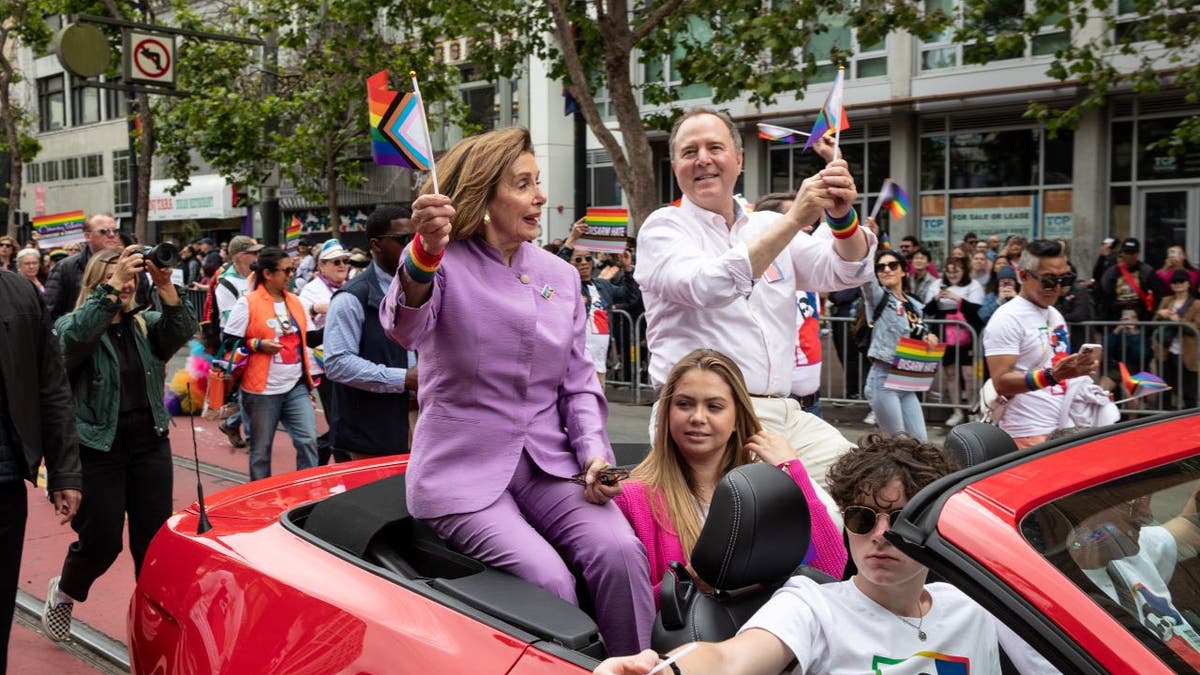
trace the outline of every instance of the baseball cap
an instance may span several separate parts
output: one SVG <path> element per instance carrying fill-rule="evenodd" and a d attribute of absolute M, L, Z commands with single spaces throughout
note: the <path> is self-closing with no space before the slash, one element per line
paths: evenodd
<path fill-rule="evenodd" d="M 345 249 L 337 239 L 329 239 L 320 246 L 318 260 L 322 261 L 342 258 L 350 256 L 350 252 Z"/>
<path fill-rule="evenodd" d="M 1140 252 L 1140 242 L 1135 238 L 1131 237 L 1125 239 L 1122 243 L 1121 248 L 1121 252 L 1126 253 L 1136 253 Z"/>
<path fill-rule="evenodd" d="M 197 241 L 198 244 L 206 244 L 211 246 L 215 246 L 215 243 L 213 239 L 208 237 L 206 237 Z"/>
<path fill-rule="evenodd" d="M 1017 275 L 1015 270 L 1011 265 L 1000 268 L 997 272 L 997 279 L 999 280 L 1006 279 L 1017 280 Z"/>
<path fill-rule="evenodd" d="M 256 243 L 251 237 L 243 235 L 239 235 L 232 238 L 229 243 L 228 252 L 230 256 L 243 252 L 258 252 L 264 247 Z"/>

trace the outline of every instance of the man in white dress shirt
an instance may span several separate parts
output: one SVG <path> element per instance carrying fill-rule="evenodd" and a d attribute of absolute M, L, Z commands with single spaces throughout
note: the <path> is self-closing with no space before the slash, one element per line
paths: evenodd
<path fill-rule="evenodd" d="M 728 115 L 702 107 L 685 113 L 672 130 L 669 146 L 674 174 L 684 195 L 680 207 L 665 207 L 648 216 L 638 234 L 639 261 L 634 276 L 642 289 L 646 309 L 651 381 L 657 389 L 679 358 L 698 347 L 714 348 L 730 356 L 741 368 L 762 425 L 787 435 L 838 524 L 841 515 L 823 488 L 828 467 L 851 445 L 838 431 L 815 416 L 803 412 L 795 400 L 789 398 L 796 333 L 796 290 L 830 291 L 867 284 L 873 272 L 870 264 L 878 239 L 864 227 L 859 229 L 853 205 L 858 195 L 844 159 L 837 159 L 799 185 L 794 203 L 787 213 L 746 213 L 734 198 L 734 188 L 743 166 L 741 138 Z M 833 155 L 832 139 L 826 138 L 816 148 L 827 159 Z M 826 225 L 810 236 L 801 230 L 824 217 Z"/>

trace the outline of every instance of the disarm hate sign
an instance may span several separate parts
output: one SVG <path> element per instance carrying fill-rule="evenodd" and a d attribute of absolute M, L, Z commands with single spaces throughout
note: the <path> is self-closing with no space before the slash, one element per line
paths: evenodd
<path fill-rule="evenodd" d="M 175 87 L 175 72 L 176 50 L 175 36 L 130 30 L 125 32 L 124 51 L 125 77 L 127 81 L 171 88 Z"/>

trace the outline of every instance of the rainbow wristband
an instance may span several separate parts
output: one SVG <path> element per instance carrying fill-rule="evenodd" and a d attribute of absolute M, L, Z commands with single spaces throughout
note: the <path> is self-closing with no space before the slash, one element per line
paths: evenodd
<path fill-rule="evenodd" d="M 1025 374 L 1025 383 L 1028 390 L 1033 391 L 1043 389 L 1057 384 L 1057 380 L 1053 375 L 1051 367 L 1030 371 Z"/>
<path fill-rule="evenodd" d="M 432 283 L 444 255 L 444 250 L 436 256 L 431 256 L 423 249 L 419 233 L 414 235 L 407 252 L 404 262 L 404 266 L 410 278 L 417 283 L 425 284 Z"/>
<path fill-rule="evenodd" d="M 840 218 L 836 218 L 826 210 L 825 213 L 826 222 L 834 236 L 839 239 L 846 239 L 854 235 L 859 226 L 858 214 L 855 209 L 851 208 L 849 212 L 844 216 Z"/>

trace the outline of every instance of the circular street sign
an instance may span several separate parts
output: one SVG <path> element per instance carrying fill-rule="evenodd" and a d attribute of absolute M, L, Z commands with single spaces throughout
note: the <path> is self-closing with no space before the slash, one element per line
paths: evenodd
<path fill-rule="evenodd" d="M 133 66 L 138 76 L 143 78 L 152 79 L 161 78 L 169 72 L 171 64 L 171 51 L 164 42 L 156 38 L 143 38 L 134 45 L 133 58 Z"/>
<path fill-rule="evenodd" d="M 95 77 L 104 73 L 108 68 L 111 57 L 111 50 L 107 37 L 95 24 L 75 23 L 63 27 L 55 37 L 55 51 L 62 66 L 73 75 L 83 78 Z"/>

